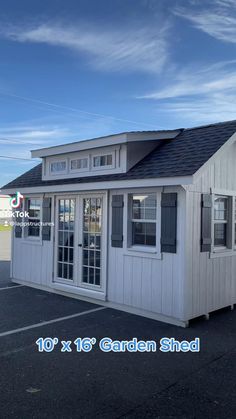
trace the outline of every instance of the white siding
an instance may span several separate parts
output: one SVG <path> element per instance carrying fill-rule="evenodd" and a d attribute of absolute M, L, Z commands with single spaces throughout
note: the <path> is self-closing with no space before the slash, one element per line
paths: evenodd
<path fill-rule="evenodd" d="M 236 145 L 232 144 L 215 158 L 207 164 L 205 168 L 196 177 L 194 184 L 187 188 L 186 199 L 186 257 L 185 296 L 185 319 L 193 318 L 230 305 L 236 303 L 236 251 L 234 256 L 225 255 L 211 258 L 208 252 L 200 253 L 200 230 L 201 208 L 201 193 L 210 193 L 211 190 L 236 191 Z"/>
<path fill-rule="evenodd" d="M 205 192 L 209 192 L 210 188 L 214 188 L 230 190 L 236 190 L 236 143 L 233 143 L 222 152 L 218 154 L 216 158 L 214 158 L 206 164 L 205 168 L 199 172 L 199 175 L 196 174 L 194 184 L 187 189 L 193 191 Z"/>
<path fill-rule="evenodd" d="M 177 254 L 164 253 L 160 255 L 149 253 L 130 252 L 127 246 L 127 204 L 128 194 L 136 190 L 115 190 L 112 194 L 124 194 L 125 201 L 124 212 L 124 248 L 113 248 L 110 243 L 111 227 L 111 213 L 109 216 L 108 227 L 108 249 L 107 266 L 108 270 L 107 287 L 107 301 L 113 303 L 147 312 L 158 314 L 174 319 L 182 320 L 184 316 L 183 308 L 184 282 L 184 242 L 183 238 L 185 234 L 185 191 L 180 187 L 167 187 L 163 188 L 152 188 L 152 191 L 178 192 L 177 215 Z M 21 239 L 14 238 L 13 247 L 12 275 L 14 279 L 45 287 L 52 288 L 53 266 L 53 241 L 36 243 Z M 108 205 L 111 210 L 111 193 Z M 149 188 L 145 188 L 145 192 L 149 192 Z M 161 240 L 158 235 L 157 240 Z"/>
<path fill-rule="evenodd" d="M 152 254 L 145 254 L 137 252 L 131 252 L 127 247 L 127 194 L 134 192 L 125 190 L 113 191 L 112 194 L 124 194 L 125 203 L 124 210 L 124 248 L 115 248 L 111 246 L 109 240 L 108 259 L 108 300 L 114 303 L 152 312 L 178 319 L 182 319 L 183 317 L 184 249 L 184 240 L 183 242 L 185 223 L 185 190 L 177 188 L 165 188 L 165 192 L 178 192 L 177 225 L 177 253 L 173 254 L 163 253 L 158 260 L 158 257 Z M 111 194 L 109 202 L 111 220 Z M 159 188 L 160 193 L 163 190 Z M 146 193 L 149 191 L 147 187 Z M 160 240 L 159 236 L 156 240 Z"/>
<path fill-rule="evenodd" d="M 14 238 L 13 245 L 12 272 L 12 277 L 15 279 L 20 280 L 39 285 L 46 286 L 50 287 L 52 282 L 53 260 L 53 247 L 51 242 L 44 242 L 40 245 L 41 244 L 36 244 L 25 242 L 21 239 Z"/>
<path fill-rule="evenodd" d="M 13 233 L 12 254 L 12 278 L 14 279 L 23 281 L 46 287 L 52 287 L 53 265 L 53 236 L 54 232 L 52 226 L 51 235 L 51 241 L 44 241 L 34 242 L 34 240 L 19 238 L 15 238 Z M 54 216 L 54 199 L 52 199 L 52 221 Z"/>

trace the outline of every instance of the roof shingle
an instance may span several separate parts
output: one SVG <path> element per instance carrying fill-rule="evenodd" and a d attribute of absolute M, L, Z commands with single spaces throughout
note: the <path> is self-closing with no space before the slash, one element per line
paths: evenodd
<path fill-rule="evenodd" d="M 147 156 L 138 163 L 126 173 L 106 175 L 100 175 L 87 177 L 45 181 L 42 180 L 42 165 L 40 164 L 22 175 L 6 185 L 1 189 L 10 189 L 27 187 L 50 186 L 52 185 L 84 183 L 135 179 L 154 178 L 184 176 L 193 175 L 236 131 L 236 120 L 194 128 L 184 129 L 175 139 L 158 141 L 157 147 Z"/>

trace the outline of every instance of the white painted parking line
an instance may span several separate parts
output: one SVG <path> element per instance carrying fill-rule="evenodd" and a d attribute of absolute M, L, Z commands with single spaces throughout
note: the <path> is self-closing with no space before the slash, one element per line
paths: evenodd
<path fill-rule="evenodd" d="M 87 310 L 83 312 L 78 313 L 62 317 L 47 321 L 42 322 L 24 327 L 0 333 L 0 337 L 2 337 L 18 333 L 32 329 L 36 328 L 55 323 L 62 321 L 71 319 L 82 316 L 88 314 L 106 309 L 106 307 L 98 307 L 98 308 Z"/>
<path fill-rule="evenodd" d="M 12 286 L 0 288 L 0 291 L 12 289 L 20 287 L 23 287 L 25 285 L 15 285 L 17 286 Z"/>

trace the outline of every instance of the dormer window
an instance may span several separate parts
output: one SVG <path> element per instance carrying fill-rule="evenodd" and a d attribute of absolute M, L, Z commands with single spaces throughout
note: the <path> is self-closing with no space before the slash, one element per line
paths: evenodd
<path fill-rule="evenodd" d="M 53 174 L 57 174 L 66 173 L 67 169 L 67 164 L 66 160 L 62 160 L 64 161 L 57 161 L 51 162 L 50 167 L 50 173 Z"/>
<path fill-rule="evenodd" d="M 70 170 L 71 172 L 82 171 L 88 170 L 89 166 L 88 161 L 88 157 L 84 157 L 86 158 L 82 158 L 74 159 L 70 160 Z"/>
<path fill-rule="evenodd" d="M 113 167 L 113 154 L 107 154 L 105 155 L 94 156 L 93 158 L 93 168 L 102 168 Z"/>
<path fill-rule="evenodd" d="M 99 149 L 85 150 L 82 152 L 68 152 L 63 155 L 53 156 L 46 157 L 43 162 L 43 180 L 53 179 L 68 178 L 93 176 L 99 173 L 99 175 L 104 175 L 110 172 L 118 173 L 124 171 L 125 167 L 125 150 L 123 150 L 123 154 L 121 158 L 120 148 L 116 146 L 111 147 L 103 147 Z"/>

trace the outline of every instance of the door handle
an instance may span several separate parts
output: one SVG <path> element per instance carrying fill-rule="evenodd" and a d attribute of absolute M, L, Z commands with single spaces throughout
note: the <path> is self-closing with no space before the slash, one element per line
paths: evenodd
<path fill-rule="evenodd" d="M 79 242 L 78 247 L 82 247 L 82 243 L 80 243 Z"/>

